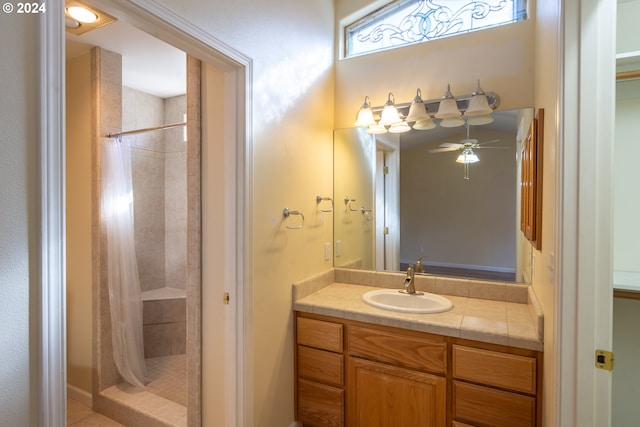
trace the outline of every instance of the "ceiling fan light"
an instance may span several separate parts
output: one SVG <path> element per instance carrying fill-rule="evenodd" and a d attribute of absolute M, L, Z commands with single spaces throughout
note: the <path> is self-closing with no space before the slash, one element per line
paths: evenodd
<path fill-rule="evenodd" d="M 469 148 L 465 149 L 464 149 L 462 153 L 457 157 L 456 162 L 465 164 L 469 164 L 479 162 L 479 159 L 477 155 Z"/>

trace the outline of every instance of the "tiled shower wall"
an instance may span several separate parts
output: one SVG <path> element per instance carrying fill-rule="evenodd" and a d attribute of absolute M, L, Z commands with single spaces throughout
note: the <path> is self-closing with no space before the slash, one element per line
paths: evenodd
<path fill-rule="evenodd" d="M 132 149 L 132 159 L 136 252 L 140 277 L 141 290 L 145 291 L 165 287 L 185 289 L 186 283 L 187 230 L 186 169 L 186 146 L 183 127 L 159 131 L 142 133 L 128 136 Z M 186 111 L 186 95 L 164 99 L 123 86 L 123 130 L 140 129 L 175 123 L 183 122 Z"/>

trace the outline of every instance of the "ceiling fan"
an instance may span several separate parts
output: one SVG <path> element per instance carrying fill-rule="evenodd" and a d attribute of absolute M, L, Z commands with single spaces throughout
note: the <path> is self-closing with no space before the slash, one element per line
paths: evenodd
<path fill-rule="evenodd" d="M 498 140 L 493 140 L 482 142 L 480 142 L 476 139 L 470 138 L 466 138 L 461 140 L 457 143 L 452 143 L 446 142 L 439 145 L 440 148 L 431 149 L 430 152 L 433 153 L 446 152 L 460 150 L 468 150 L 488 148 L 510 148 L 508 147 L 486 146 L 484 145 L 500 141 Z"/>
<path fill-rule="evenodd" d="M 440 148 L 430 149 L 431 153 L 449 152 L 451 151 L 462 150 L 462 153 L 457 157 L 456 162 L 465 164 L 465 172 L 464 179 L 469 179 L 468 168 L 469 170 L 469 164 L 479 162 L 478 156 L 474 153 L 473 149 L 498 148 L 503 149 L 511 147 L 499 146 L 489 146 L 485 145 L 500 141 L 498 139 L 480 142 L 477 139 L 469 138 L 469 126 L 467 123 L 467 138 L 461 140 L 457 143 L 452 143 L 446 142 L 439 145 Z"/>

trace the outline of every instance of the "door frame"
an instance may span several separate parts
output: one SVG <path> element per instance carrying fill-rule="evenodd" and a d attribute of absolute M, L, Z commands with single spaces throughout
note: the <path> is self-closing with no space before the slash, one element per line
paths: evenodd
<path fill-rule="evenodd" d="M 252 95 L 252 59 L 156 3 L 143 0 L 130 0 L 126 2 L 114 2 L 106 0 L 91 0 L 86 3 L 118 16 L 126 16 L 131 24 L 232 75 L 234 86 L 226 89 L 235 95 L 235 147 L 237 161 L 234 175 L 226 183 L 236 195 L 235 213 L 227 227 L 235 230 L 236 241 L 224 243 L 234 255 L 235 266 L 225 286 L 235 297 L 228 313 L 230 324 L 235 326 L 226 329 L 226 342 L 235 343 L 226 347 L 229 374 L 225 379 L 225 389 L 235 391 L 227 400 L 227 411 L 234 426 L 253 425 L 251 385 L 252 376 L 251 319 L 251 222 L 248 214 L 251 210 L 252 188 Z M 39 371 L 38 375 L 39 425 L 45 427 L 57 427 L 66 423 L 66 356 L 65 161 L 65 54 L 64 2 L 60 0 L 47 3 L 47 14 L 40 14 L 38 51 L 40 67 L 39 92 L 41 107 L 39 119 L 39 157 L 40 171 L 39 184 L 40 268 L 41 293 L 39 297 Z"/>
<path fill-rule="evenodd" d="M 548 417 L 555 425 L 606 427 L 611 426 L 611 372 L 594 368 L 595 349 L 611 350 L 612 334 L 612 192 L 612 163 L 615 104 L 615 44 L 616 0 L 582 0 L 578 2 L 563 1 L 559 7 L 560 59 L 558 90 L 556 196 L 556 253 L 560 255 L 549 264 L 555 272 L 555 308 L 554 341 L 556 364 L 551 375 L 556 381 L 546 387 L 554 395 L 558 407 L 547 409 L 556 413 Z"/>

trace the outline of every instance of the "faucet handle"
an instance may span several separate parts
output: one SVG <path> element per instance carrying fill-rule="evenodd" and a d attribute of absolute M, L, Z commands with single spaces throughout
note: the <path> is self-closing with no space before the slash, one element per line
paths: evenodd
<path fill-rule="evenodd" d="M 413 278 L 415 271 L 415 267 L 413 265 L 409 265 L 407 268 L 407 276 L 409 276 Z"/>

